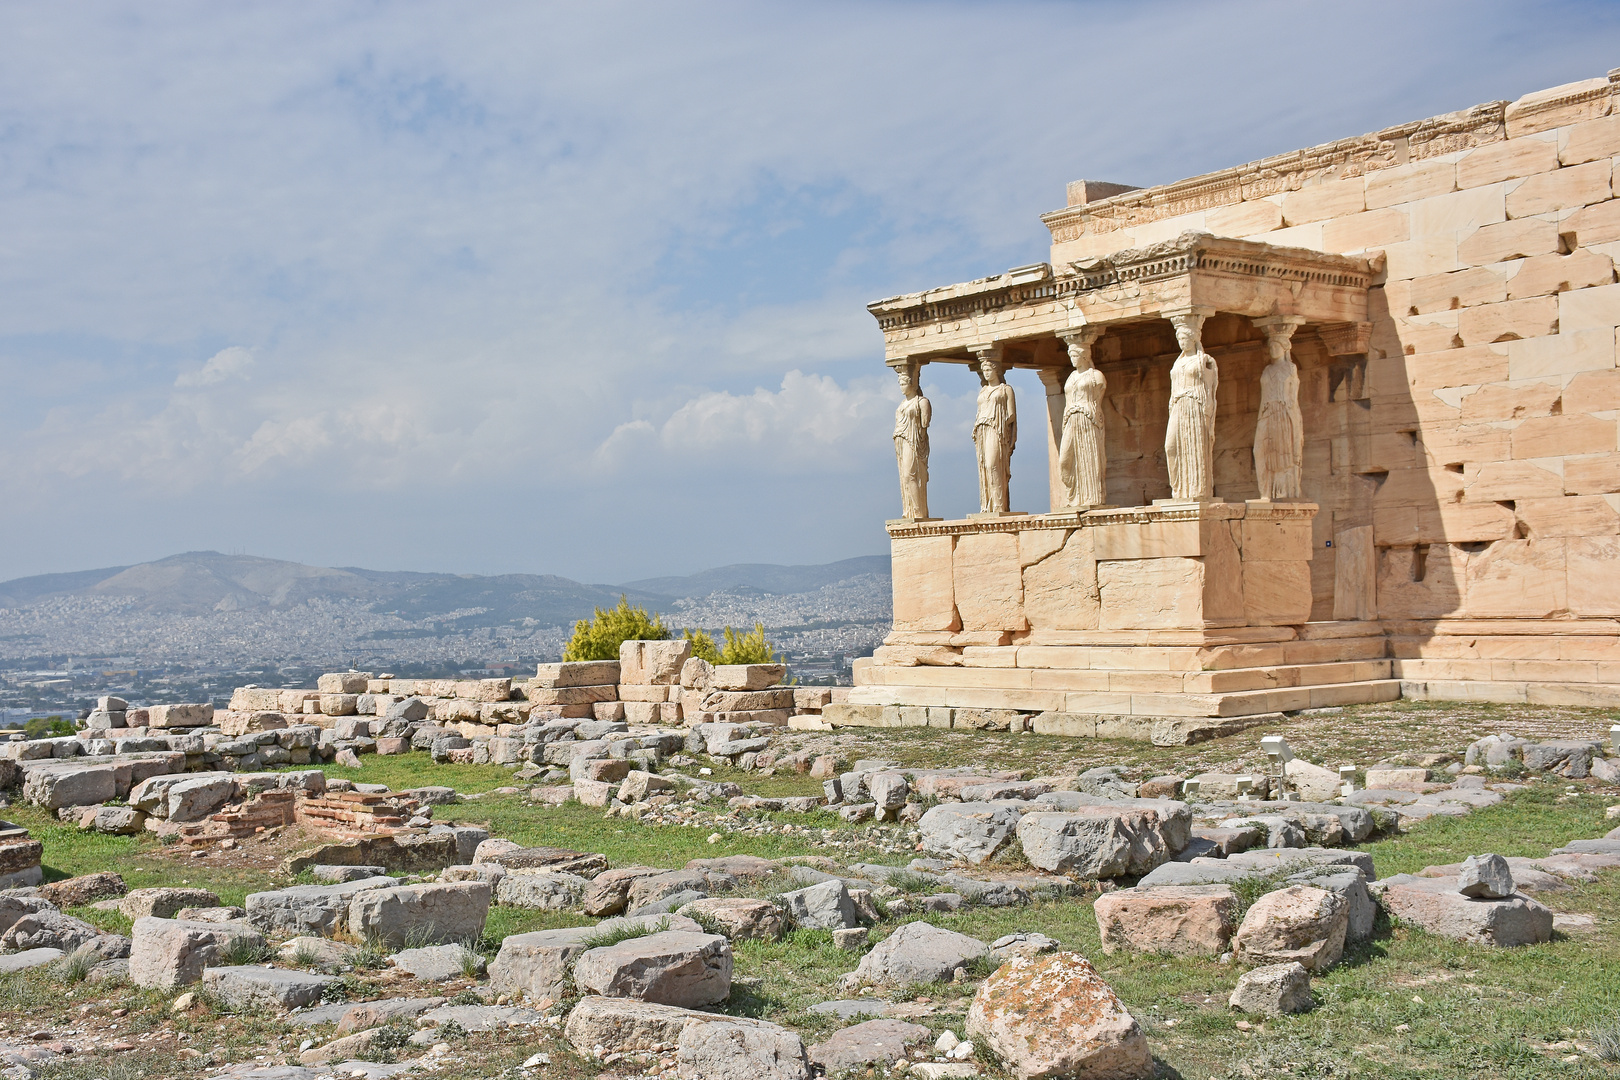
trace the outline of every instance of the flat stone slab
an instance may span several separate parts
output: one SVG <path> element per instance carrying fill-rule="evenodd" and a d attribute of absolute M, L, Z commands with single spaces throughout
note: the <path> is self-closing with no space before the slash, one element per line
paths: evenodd
<path fill-rule="evenodd" d="M 821 1002 L 809 1007 L 808 1012 L 835 1016 L 843 1020 L 848 1020 L 863 1017 L 879 1017 L 884 1015 L 889 1006 L 886 1002 L 869 999 L 841 999 Z"/>
<path fill-rule="evenodd" d="M 1599 839 L 1585 839 L 1573 841 L 1560 848 L 1554 850 L 1551 854 L 1592 854 L 1620 856 L 1620 839 L 1601 838 Z"/>
<path fill-rule="evenodd" d="M 909 1047 L 932 1041 L 930 1030 L 923 1026 L 896 1019 L 874 1019 L 837 1030 L 824 1041 L 809 1048 L 808 1057 L 811 1062 L 822 1065 L 829 1075 L 869 1065 L 887 1066 L 906 1058 Z"/>
<path fill-rule="evenodd" d="M 318 1002 L 325 987 L 339 981 L 335 977 L 292 970 L 252 966 L 208 967 L 202 974 L 202 985 L 232 1008 L 242 1009 L 268 1005 L 283 1009 L 305 1006 Z"/>
<path fill-rule="evenodd" d="M 846 977 L 853 983 L 882 983 L 902 985 L 947 979 L 970 959 L 988 954 L 989 946 L 980 940 L 922 922 L 913 922 L 900 927 L 863 956 L 855 972 Z"/>
<path fill-rule="evenodd" d="M 36 948 L 12 954 L 0 955 L 0 973 L 10 973 L 44 965 L 56 961 L 64 955 L 61 950 L 53 948 Z"/>
<path fill-rule="evenodd" d="M 500 1006 L 446 1005 L 419 1014 L 418 1023 L 420 1027 L 436 1027 L 453 1020 L 467 1031 L 493 1031 L 505 1028 L 531 1026 L 541 1021 L 542 1014 L 534 1010 L 516 1006 Z"/>
<path fill-rule="evenodd" d="M 349 865 L 342 866 L 317 864 L 308 868 L 316 881 L 326 884 L 339 884 L 387 876 L 386 868 L 381 866 Z"/>
<path fill-rule="evenodd" d="M 1393 916 L 1436 935 L 1477 944 L 1508 947 L 1549 941 L 1553 930 L 1553 912 L 1522 893 L 1503 899 L 1475 899 L 1459 894 L 1457 878 L 1428 878 L 1398 875 L 1375 885 L 1374 890 L 1380 904 Z"/>
<path fill-rule="evenodd" d="M 574 981 L 581 992 L 605 996 L 624 997 L 687 1008 L 717 1003 L 730 995 L 732 960 L 730 944 L 723 936 L 683 931 L 663 931 L 586 951 L 574 963 Z"/>
<path fill-rule="evenodd" d="M 396 968 L 424 981 L 440 982 L 469 975 L 467 968 L 470 964 L 473 978 L 484 972 L 486 964 L 482 956 L 461 945 L 442 945 L 403 950 L 390 958 Z"/>
<path fill-rule="evenodd" d="M 392 887 L 399 884 L 399 878 L 385 876 L 368 876 L 335 884 L 294 886 L 283 889 L 249 894 L 245 901 L 248 924 L 261 933 L 277 936 L 285 935 L 330 937 L 347 929 L 347 916 L 352 898 L 367 891 Z"/>

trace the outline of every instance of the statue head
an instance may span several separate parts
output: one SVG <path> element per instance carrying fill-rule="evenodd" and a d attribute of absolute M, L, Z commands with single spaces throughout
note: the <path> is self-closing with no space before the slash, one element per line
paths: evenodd
<path fill-rule="evenodd" d="M 1178 345 L 1183 356 L 1201 352 L 1201 343 L 1200 339 L 1203 315 L 1196 313 L 1170 315 Z"/>
<path fill-rule="evenodd" d="M 978 367 L 979 373 L 985 385 L 999 385 L 1003 380 L 1003 367 L 1001 363 L 987 355 L 979 360 Z"/>
<path fill-rule="evenodd" d="M 903 394 L 907 399 L 916 396 L 919 392 L 917 375 L 914 368 L 908 365 L 897 369 L 897 377 Z"/>
<path fill-rule="evenodd" d="M 1095 340 L 1095 332 L 1065 336 L 1069 359 L 1075 370 L 1080 371 L 1085 371 L 1093 368 L 1093 348 Z"/>

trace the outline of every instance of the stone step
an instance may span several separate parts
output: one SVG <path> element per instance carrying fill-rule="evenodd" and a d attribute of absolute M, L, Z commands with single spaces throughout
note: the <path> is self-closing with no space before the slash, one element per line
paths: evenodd
<path fill-rule="evenodd" d="M 998 687 L 951 687 L 917 683 L 855 686 L 850 695 L 850 705 L 914 705 L 978 709 L 1006 709 L 1030 712 L 1058 712 L 1165 717 L 1234 717 L 1399 699 L 1402 684 L 1390 679 L 1369 679 L 1343 683 L 1228 693 L 1129 693 L 1038 690 Z"/>
<path fill-rule="evenodd" d="M 873 665 L 862 671 L 863 686 L 915 686 L 1123 694 L 1232 693 L 1391 679 L 1391 660 L 1379 659 L 1331 663 L 1305 664 L 1212 671 L 1163 671 L 1084 669 L 971 668 L 927 665 L 909 666 Z"/>

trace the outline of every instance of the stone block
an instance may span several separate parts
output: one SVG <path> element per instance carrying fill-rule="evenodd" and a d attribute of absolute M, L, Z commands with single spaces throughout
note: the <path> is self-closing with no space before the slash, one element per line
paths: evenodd
<path fill-rule="evenodd" d="M 245 901 L 248 923 L 257 931 L 270 937 L 301 936 L 333 937 L 348 930 L 347 919 L 350 903 L 355 896 L 368 891 L 396 886 L 400 880 L 394 877 L 375 876 L 326 885 L 305 885 L 249 894 Z"/>
<path fill-rule="evenodd" d="M 235 938 L 246 938 L 249 943 L 262 948 L 265 940 L 256 932 L 232 925 L 148 917 L 134 919 L 129 962 L 129 979 L 134 985 L 150 989 L 172 990 L 201 980 L 205 968 L 217 966 L 223 952 Z"/>
<path fill-rule="evenodd" d="M 1071 813 L 1032 812 L 1021 817 L 1016 830 L 1030 864 L 1048 872 L 1075 873 L 1091 878 L 1144 875 L 1169 860 L 1190 842 L 1191 814 L 1185 804 L 1171 801 L 1144 800 L 1106 805 L 1105 805 L 1079 806 Z"/>
<path fill-rule="evenodd" d="M 1061 952 L 1039 958 L 1015 957 L 992 974 L 976 991 L 968 1012 L 966 1031 L 996 1054 L 1019 1080 L 1064 1077 L 1103 1077 L 1135 1080 L 1156 1075 L 1155 1064 L 1143 1031 L 1108 984 L 1098 974 L 1089 961 L 1075 953 Z M 914 1065 L 913 1073 L 926 1066 Z"/>
<path fill-rule="evenodd" d="M 850 980 L 857 983 L 901 986 L 947 980 L 972 959 L 986 955 L 989 948 L 986 943 L 966 935 L 936 927 L 926 921 L 903 924 L 864 956 Z"/>
<path fill-rule="evenodd" d="M 346 672 L 324 674 L 318 677 L 316 689 L 322 695 L 358 695 L 367 692 L 371 677 L 370 673 Z"/>
<path fill-rule="evenodd" d="M 1456 163 L 1458 188 L 1471 188 L 1553 171 L 1560 167 L 1557 139 L 1547 138 L 1517 138 L 1477 147 L 1464 153 Z"/>
<path fill-rule="evenodd" d="M 557 687 L 607 685 L 620 683 L 620 666 L 618 660 L 600 661 L 568 662 L 538 665 L 536 676 L 530 682 L 531 686 L 537 684 L 544 687 Z"/>
<path fill-rule="evenodd" d="M 859 925 L 853 902 L 847 888 L 841 880 L 834 879 L 781 894 L 780 899 L 796 926 L 801 928 L 834 930 L 850 928 Z"/>
<path fill-rule="evenodd" d="M 682 667 L 691 654 L 691 643 L 683 639 L 660 641 L 626 641 L 620 645 L 620 683 L 678 685 Z"/>
<path fill-rule="evenodd" d="M 1014 804 L 990 803 L 942 804 L 929 809 L 918 822 L 924 849 L 933 855 L 978 864 L 983 863 L 1010 842 L 1019 825 L 1022 807 Z"/>
<path fill-rule="evenodd" d="M 325 988 L 340 981 L 334 976 L 314 974 L 301 971 L 252 966 L 208 967 L 202 974 L 202 986 L 232 1010 L 251 1011 L 266 1008 L 286 1010 L 319 1003 Z"/>
<path fill-rule="evenodd" d="M 215 708 L 210 704 L 175 704 L 153 706 L 148 709 L 148 726 L 152 728 L 175 728 L 205 726 L 212 722 Z"/>
<path fill-rule="evenodd" d="M 1235 929 L 1237 896 L 1228 885 L 1197 885 L 1122 889 L 1100 894 L 1094 906 L 1104 952 L 1128 951 L 1190 955 L 1217 955 L 1225 951 Z"/>
<path fill-rule="evenodd" d="M 1285 963 L 1258 967 L 1242 974 L 1229 1000 L 1229 1007 L 1248 1013 L 1275 1017 L 1308 1011 L 1314 1004 L 1309 990 L 1310 972 L 1296 960 Z"/>
<path fill-rule="evenodd" d="M 528 700 L 535 706 L 568 705 L 589 705 L 599 702 L 612 701 L 618 699 L 618 687 L 614 685 L 573 686 L 549 688 L 530 684 L 527 690 Z"/>
<path fill-rule="evenodd" d="M 1521 893 L 1504 899 L 1474 899 L 1460 894 L 1456 878 L 1414 878 L 1407 875 L 1398 875 L 1375 884 L 1374 889 L 1380 904 L 1395 918 L 1433 934 L 1470 943 L 1506 947 L 1550 941 L 1552 930 L 1552 911 Z"/>
<path fill-rule="evenodd" d="M 1100 599 L 1100 626 L 1105 629 L 1164 629 L 1180 627 L 1202 627 L 1204 619 L 1204 564 L 1196 557 L 1166 557 L 1101 561 L 1097 564 Z"/>
<path fill-rule="evenodd" d="M 562 910 L 579 905 L 589 885 L 586 879 L 573 874 L 540 870 L 509 871 L 495 884 L 494 895 L 495 902 L 504 906 L 543 910 Z"/>
<path fill-rule="evenodd" d="M 694 1008 L 723 1001 L 730 993 L 732 961 L 730 945 L 723 936 L 685 931 L 664 931 L 585 951 L 574 962 L 574 982 L 581 992 L 604 996 L 623 997 L 686 1008 Z"/>
<path fill-rule="evenodd" d="M 709 679 L 709 690 L 733 693 L 760 691 L 779 685 L 786 674 L 785 664 L 713 665 Z M 782 704 L 775 705 L 739 706 L 739 708 L 774 708 L 787 707 Z"/>
<path fill-rule="evenodd" d="M 956 606 L 953 580 L 952 561 L 955 538 L 950 536 L 891 539 L 891 558 L 894 602 L 893 624 L 895 631 L 954 631 L 962 628 Z"/>
<path fill-rule="evenodd" d="M 1273 964 L 1297 961 L 1309 970 L 1318 971 L 1334 964 L 1342 954 L 1348 926 L 1348 904 L 1342 897 L 1331 891 L 1310 886 L 1296 885 L 1264 895 L 1250 907 L 1233 940 L 1233 951 L 1239 959 L 1256 964 Z"/>
<path fill-rule="evenodd" d="M 377 938 L 396 947 L 410 937 L 432 944 L 477 939 L 482 934 L 492 892 L 487 882 L 459 882 L 402 886 L 366 891 L 351 899 L 348 915 L 349 932 L 360 938 Z"/>
<path fill-rule="evenodd" d="M 1611 164 L 1609 160 L 1600 160 L 1528 177 L 1506 195 L 1506 211 L 1509 218 L 1522 218 L 1558 210 L 1579 208 L 1611 199 Z"/>

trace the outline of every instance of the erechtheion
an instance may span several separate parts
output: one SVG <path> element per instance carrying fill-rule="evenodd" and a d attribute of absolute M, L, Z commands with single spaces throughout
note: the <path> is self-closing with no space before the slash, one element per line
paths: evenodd
<path fill-rule="evenodd" d="M 952 710 L 1018 710 L 1046 730 L 1093 734 L 1157 718 L 1236 718 L 1401 696 L 1620 705 L 1620 370 L 1616 370 L 1620 239 L 1620 71 L 1594 79 L 1143 190 L 1082 180 L 1068 185 L 1068 206 L 1044 215 L 1052 240 L 1049 262 L 870 304 L 884 336 L 887 363 L 910 385 L 895 426 L 905 516 L 891 522 L 895 630 L 871 660 L 857 665 L 851 721 L 944 723 Z M 969 364 L 983 383 L 975 425 L 982 512 L 957 521 L 928 517 L 928 365 Z M 1006 505 L 1009 463 L 1039 452 L 1044 431 L 1051 504 L 1017 509 Z M 1045 388 L 1045 405 L 1025 402 L 1023 440 L 1007 368 L 1034 369 Z"/>

